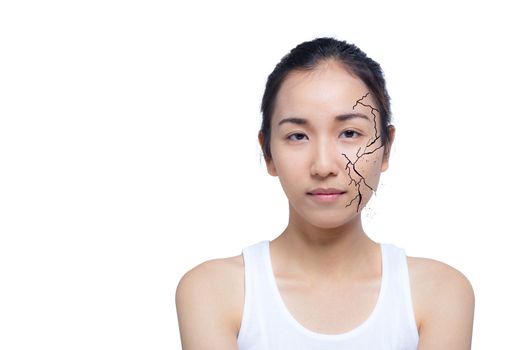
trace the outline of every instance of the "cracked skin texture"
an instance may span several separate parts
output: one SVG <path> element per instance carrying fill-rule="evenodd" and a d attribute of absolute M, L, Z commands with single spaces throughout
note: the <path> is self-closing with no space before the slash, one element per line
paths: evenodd
<path fill-rule="evenodd" d="M 353 107 L 354 108 L 359 105 L 369 108 L 370 112 L 373 116 L 374 128 L 375 133 L 373 137 L 369 139 L 361 154 L 359 154 L 361 147 L 356 151 L 356 158 L 353 162 L 345 153 L 341 154 L 346 158 L 347 162 L 345 170 L 348 170 L 348 175 L 350 179 L 348 186 L 354 185 L 357 191 L 355 196 L 346 207 L 351 206 L 354 201 L 357 200 L 357 205 L 356 212 L 358 212 L 362 203 L 363 195 L 361 187 L 361 183 L 370 190 L 375 193 L 376 189 L 369 185 L 361 173 L 357 170 L 356 166 L 363 156 L 372 154 L 384 146 L 380 143 L 376 148 L 372 147 L 381 137 L 378 131 L 377 124 L 377 118 L 379 113 L 378 109 L 374 108 L 372 105 L 363 103 L 364 100 L 371 94 L 368 92 L 357 101 Z M 373 149 L 369 151 L 369 147 Z M 368 160 L 364 161 L 368 163 Z M 352 174 L 356 174 L 353 177 Z"/>

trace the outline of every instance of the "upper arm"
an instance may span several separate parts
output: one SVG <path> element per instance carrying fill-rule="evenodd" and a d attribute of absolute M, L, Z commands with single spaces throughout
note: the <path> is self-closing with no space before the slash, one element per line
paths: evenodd
<path fill-rule="evenodd" d="M 459 271 L 443 263 L 433 261 L 432 265 L 428 270 L 428 277 L 424 280 L 422 288 L 425 294 L 426 303 L 420 328 L 419 350 L 424 350 L 438 349 L 461 350 L 471 349 L 475 298 L 472 286 L 466 277 Z"/>
<path fill-rule="evenodd" d="M 200 350 L 215 349 L 236 350 L 237 346 L 235 330 L 232 324 L 227 299 L 228 286 L 221 277 L 220 264 L 212 260 L 199 265 L 189 271 L 181 278 L 176 291 L 176 306 L 181 340 L 183 350 Z"/>

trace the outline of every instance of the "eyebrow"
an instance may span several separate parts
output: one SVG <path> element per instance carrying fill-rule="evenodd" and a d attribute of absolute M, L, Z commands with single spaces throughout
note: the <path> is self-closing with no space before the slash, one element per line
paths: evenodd
<path fill-rule="evenodd" d="M 337 121 L 341 122 L 353 119 L 358 118 L 369 120 L 371 119 L 367 116 L 363 114 L 359 113 L 348 113 L 350 114 L 345 114 L 337 116 L 334 119 Z M 282 124 L 289 123 L 301 125 L 309 125 L 309 123 L 307 119 L 295 117 L 288 117 L 290 118 L 285 118 L 279 121 L 278 126 L 281 126 Z"/>

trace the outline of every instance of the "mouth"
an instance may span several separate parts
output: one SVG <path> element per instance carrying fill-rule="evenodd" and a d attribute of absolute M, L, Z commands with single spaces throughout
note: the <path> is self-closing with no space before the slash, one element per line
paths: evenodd
<path fill-rule="evenodd" d="M 313 192 L 308 192 L 307 194 L 312 198 L 317 201 L 322 202 L 332 202 L 336 201 L 343 196 L 346 192 L 347 191 L 343 191 L 335 190 L 336 191 L 332 191 L 320 192 L 321 191 Z"/>
<path fill-rule="evenodd" d="M 346 193 L 346 191 L 342 191 L 344 192 L 337 192 L 321 193 L 313 193 L 309 192 L 306 194 L 311 195 L 321 196 L 330 195 L 338 195 Z"/>
<path fill-rule="evenodd" d="M 318 188 L 308 192 L 307 193 L 307 194 L 312 195 L 338 195 L 346 193 L 346 191 L 334 188 Z"/>

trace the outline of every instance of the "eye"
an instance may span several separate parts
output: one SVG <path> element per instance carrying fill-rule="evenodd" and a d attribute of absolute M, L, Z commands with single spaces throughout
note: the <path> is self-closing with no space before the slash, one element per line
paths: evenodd
<path fill-rule="evenodd" d="M 304 137 L 306 137 L 306 135 L 301 133 L 295 133 L 290 135 L 286 138 L 293 141 L 299 141 L 303 140 Z M 299 139 L 293 139 L 292 137 L 297 135 L 298 137 L 299 135 Z"/>
<path fill-rule="evenodd" d="M 360 133 L 353 130 L 346 130 L 345 132 L 344 130 L 342 134 L 344 134 L 348 136 L 349 136 L 349 138 L 356 138 L 361 135 Z M 352 136 L 353 134 L 353 137 Z"/>

